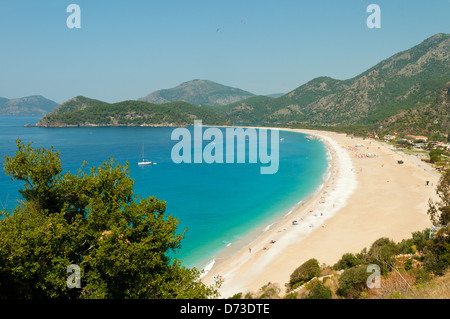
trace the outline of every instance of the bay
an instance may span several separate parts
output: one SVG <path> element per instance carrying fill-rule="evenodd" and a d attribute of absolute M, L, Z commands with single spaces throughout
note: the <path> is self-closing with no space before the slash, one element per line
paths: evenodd
<path fill-rule="evenodd" d="M 25 124 L 35 124 L 40 118 L 28 117 L 0 116 L 0 157 L 3 163 L 5 155 L 13 156 L 16 149 L 15 141 L 18 137 L 24 142 L 33 142 L 34 147 L 53 147 L 55 151 L 60 150 L 63 169 L 75 173 L 84 161 L 97 166 L 110 157 L 123 164 L 128 162 L 130 166 L 130 175 L 135 181 L 134 193 L 142 197 L 154 196 L 167 203 L 167 213 L 179 219 L 179 233 L 187 228 L 181 249 L 175 257 L 182 260 L 184 265 L 202 268 L 207 264 L 223 249 L 254 230 L 262 231 L 287 213 L 300 201 L 311 195 L 323 182 L 328 166 L 326 147 L 318 140 L 307 140 L 303 134 L 280 131 L 279 171 L 275 174 L 269 175 L 260 174 L 261 163 L 251 164 L 247 162 L 242 164 L 175 164 L 171 158 L 172 147 L 179 141 L 171 141 L 172 128 L 164 127 L 96 127 L 52 128 L 24 127 Z M 0 174 L 0 199 L 2 207 L 11 210 L 18 204 L 17 200 L 21 198 L 18 191 L 22 186 L 21 182 L 11 181 L 9 176 Z M 137 162 L 143 145 L 145 146 L 145 157 L 158 165 L 138 166 Z"/>

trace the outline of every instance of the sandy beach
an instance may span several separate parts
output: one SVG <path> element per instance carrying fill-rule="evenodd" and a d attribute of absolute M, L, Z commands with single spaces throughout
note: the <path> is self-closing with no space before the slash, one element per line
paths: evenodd
<path fill-rule="evenodd" d="M 330 157 L 329 177 L 317 193 L 254 240 L 227 258 L 218 258 L 210 270 L 201 280 L 207 284 L 212 284 L 219 274 L 224 281 L 220 290 L 222 298 L 226 298 L 238 292 L 257 292 L 261 287 L 269 282 L 278 283 L 283 287 L 289 280 L 290 274 L 299 266 L 310 258 L 315 258 L 321 263 L 332 265 L 338 261 L 342 255 L 348 252 L 357 253 L 371 245 L 378 238 L 387 237 L 397 242 L 410 237 L 412 232 L 419 231 L 431 226 L 427 212 L 429 198 L 436 198 L 435 187 L 440 177 L 428 165 L 413 157 L 393 151 L 385 144 L 373 140 L 354 137 L 326 131 L 288 130 L 316 136 L 324 142 L 328 149 Z M 404 164 L 398 164 L 397 160 L 403 160 Z M 376 154 L 367 158 L 366 154 Z"/>

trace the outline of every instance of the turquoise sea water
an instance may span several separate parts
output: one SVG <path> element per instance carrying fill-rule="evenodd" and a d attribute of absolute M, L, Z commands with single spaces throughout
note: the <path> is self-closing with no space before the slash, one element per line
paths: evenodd
<path fill-rule="evenodd" d="M 271 175 L 260 175 L 261 163 L 251 164 L 247 160 L 245 164 L 176 164 L 171 161 L 171 149 L 178 141 L 171 141 L 172 128 L 126 127 L 58 128 L 49 128 L 23 127 L 27 123 L 34 124 L 40 119 L 36 117 L 22 117 L 0 116 L 0 157 L 3 163 L 4 155 L 14 155 L 16 138 L 20 137 L 23 142 L 33 142 L 34 147 L 53 147 L 61 152 L 61 157 L 64 170 L 76 171 L 84 161 L 97 166 L 110 157 L 121 163 L 130 162 L 130 175 L 135 181 L 134 193 L 142 197 L 155 196 L 167 202 L 167 212 L 180 220 L 179 230 L 187 229 L 180 252 L 176 255 L 185 265 L 202 267 L 230 243 L 237 241 L 250 231 L 256 228 L 262 229 L 290 211 L 300 200 L 304 199 L 317 189 L 323 181 L 328 165 L 325 146 L 318 140 L 308 141 L 303 134 L 280 131 L 280 156 L 278 173 Z M 18 189 L 23 185 L 19 182 L 13 182 L 2 173 L 0 177 L 0 198 L 2 206 L 11 211 L 20 197 Z M 143 144 L 145 147 L 145 158 L 158 164 L 139 167 L 137 163 Z"/>

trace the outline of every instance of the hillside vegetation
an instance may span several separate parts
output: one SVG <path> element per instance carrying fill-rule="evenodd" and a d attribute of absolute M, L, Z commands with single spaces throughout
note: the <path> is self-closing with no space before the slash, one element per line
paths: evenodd
<path fill-rule="evenodd" d="M 229 106 L 226 113 L 233 122 L 255 122 L 280 123 L 284 125 L 300 124 L 305 125 L 324 125 L 373 124 L 395 114 L 400 110 L 416 108 L 431 103 L 436 97 L 439 91 L 450 78 L 450 34 L 437 34 L 411 49 L 398 53 L 357 76 L 347 80 L 339 80 L 328 77 L 321 77 L 314 79 L 283 96 L 275 99 L 245 100 Z"/>
<path fill-rule="evenodd" d="M 228 123 L 226 118 L 209 110 L 183 102 L 175 102 L 159 105 L 141 101 L 127 101 L 111 104 L 82 97 L 76 97 L 60 106 L 53 112 L 42 118 L 37 124 L 37 126 L 51 127 L 74 126 L 135 126 L 140 125 L 144 126 L 148 125 L 163 126 L 181 126 L 192 125 L 195 119 L 199 119 L 203 120 L 204 124 L 221 124 Z"/>
<path fill-rule="evenodd" d="M 401 111 L 395 115 L 388 118 L 378 123 L 375 127 L 376 131 L 381 135 L 389 134 L 394 132 L 401 135 L 404 134 L 409 134 L 431 136 L 438 132 L 450 132 L 450 82 L 447 82 L 437 96 L 434 102 L 419 108 Z"/>
<path fill-rule="evenodd" d="M 166 103 L 157 105 L 140 101 L 127 101 L 111 104 L 79 96 L 64 103 L 40 121 L 37 126 L 134 125 L 164 125 L 176 126 L 192 124 L 194 119 L 201 119 L 208 124 L 260 123 L 264 125 L 278 125 L 296 127 L 326 129 L 354 132 L 371 132 L 378 130 L 385 132 L 389 130 L 416 127 L 429 131 L 439 131 L 445 133 L 448 128 L 448 105 L 436 100 L 437 95 L 443 97 L 448 96 L 448 83 L 450 79 L 450 35 L 441 33 L 433 36 L 410 49 L 396 54 L 357 76 L 346 80 L 339 80 L 328 77 L 319 77 L 282 96 L 275 98 L 260 96 L 205 80 L 196 80 L 184 83 L 172 89 L 157 91 L 141 99 L 155 103 Z"/>
<path fill-rule="evenodd" d="M 378 238 L 369 248 L 365 248 L 359 253 L 346 253 L 333 265 L 320 264 L 317 259 L 309 259 L 294 270 L 283 290 L 279 284 L 269 283 L 256 292 L 245 294 L 239 293 L 231 298 L 268 298 L 307 299 L 402 299 L 437 298 L 450 299 L 450 168 L 442 176 L 436 188 L 436 192 L 440 198 L 439 202 L 430 201 L 428 211 L 433 228 L 412 233 L 412 236 L 397 243 L 388 238 Z"/>
<path fill-rule="evenodd" d="M 210 298 L 217 295 L 217 286 L 206 286 L 199 281 L 200 272 L 196 269 L 181 266 L 181 261 L 169 256 L 179 250 L 183 235 L 177 232 L 178 220 L 166 212 L 166 203 L 154 197 L 142 198 L 133 193 L 134 180 L 130 178 L 129 165 L 120 165 L 109 159 L 97 167 L 87 168 L 87 162 L 74 174 L 63 171 L 59 153 L 49 149 L 32 148 L 30 143 L 24 144 L 18 138 L 16 142 L 17 150 L 14 156 L 6 156 L 4 166 L 6 172 L 12 179 L 24 183 L 19 192 L 24 197 L 12 211 L 0 210 L 0 299 L 160 299 L 178 298 L 185 299 Z M 70 267 L 79 268 L 79 273 L 74 272 Z"/>

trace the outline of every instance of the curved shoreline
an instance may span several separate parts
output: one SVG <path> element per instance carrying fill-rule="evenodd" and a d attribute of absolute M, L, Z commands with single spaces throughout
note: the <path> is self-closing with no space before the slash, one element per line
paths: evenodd
<path fill-rule="evenodd" d="M 332 265 L 345 253 L 350 252 L 355 253 L 359 252 L 381 237 L 388 237 L 397 241 L 410 236 L 411 232 L 425 229 L 431 225 L 426 212 L 428 198 L 434 198 L 434 189 L 426 184 L 428 180 L 436 185 L 438 179 L 416 164 L 409 161 L 399 167 L 396 159 L 402 157 L 378 142 L 331 132 L 319 131 L 282 129 L 321 137 L 331 154 L 330 177 L 319 192 L 300 208 L 285 217 L 255 240 L 224 260 L 217 260 L 209 272 L 201 280 L 207 284 L 213 284 L 215 276 L 220 275 L 224 280 L 220 291 L 222 297 L 227 297 L 239 292 L 256 291 L 268 282 L 277 282 L 282 286 L 289 281 L 290 274 L 305 261 L 314 257 L 321 263 Z M 357 152 L 378 153 L 375 158 L 364 158 L 355 156 Z M 345 145 L 367 144 L 363 148 L 350 150 L 341 146 Z M 291 224 L 292 220 L 302 220 L 297 226 Z M 322 212 L 321 204 L 329 205 L 326 211 Z M 270 244 L 270 240 L 276 240 L 275 244 Z M 315 224 L 313 228 L 307 226 L 311 224 Z M 326 203 L 319 203 L 324 198 Z"/>
<path fill-rule="evenodd" d="M 197 268 L 203 271 L 201 278 L 206 277 L 211 270 L 221 264 L 223 260 L 230 258 L 245 247 L 249 247 L 251 243 L 257 240 L 267 232 L 275 228 L 289 216 L 289 218 L 295 217 L 295 213 L 303 206 L 308 203 L 323 190 L 325 184 L 329 179 L 331 175 L 331 166 L 330 162 L 332 158 L 329 148 L 323 140 L 321 140 L 325 148 L 326 153 L 327 167 L 321 176 L 317 186 L 294 204 L 283 210 L 278 212 L 268 219 L 249 230 L 241 237 L 219 250 L 215 256 L 202 260 L 197 264 Z M 304 133 L 291 131 L 287 129 L 279 129 L 293 133 L 298 133 L 308 135 Z"/>
<path fill-rule="evenodd" d="M 328 167 L 324 174 L 322 183 L 305 198 L 301 200 L 285 215 L 278 218 L 267 231 L 261 233 L 250 241 L 237 243 L 241 248 L 233 254 L 226 254 L 225 250 L 214 259 L 208 266 L 207 273 L 203 275 L 202 280 L 210 285 L 215 276 L 219 275 L 227 281 L 233 278 L 235 273 L 247 263 L 251 263 L 253 258 L 258 258 L 258 269 L 253 269 L 253 273 L 260 271 L 275 257 L 294 242 L 299 242 L 310 234 L 315 228 L 324 227 L 324 222 L 338 211 L 345 204 L 345 200 L 349 197 L 356 187 L 356 179 L 350 159 L 335 141 L 316 132 L 303 132 L 287 129 L 280 129 L 285 131 L 301 133 L 316 136 L 325 145 L 327 152 Z M 239 287 L 229 287 L 224 283 L 222 294 L 232 290 L 239 291 Z M 337 197 L 341 199 L 338 204 L 330 199 Z M 292 225 L 293 221 L 297 221 L 298 225 Z M 274 240 L 274 244 L 269 243 Z"/>

